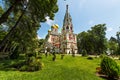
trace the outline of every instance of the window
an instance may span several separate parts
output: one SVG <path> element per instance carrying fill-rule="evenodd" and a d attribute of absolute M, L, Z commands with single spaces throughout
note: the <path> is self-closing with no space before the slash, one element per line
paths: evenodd
<path fill-rule="evenodd" d="M 66 28 L 67 29 L 69 29 L 68 25 Z"/>

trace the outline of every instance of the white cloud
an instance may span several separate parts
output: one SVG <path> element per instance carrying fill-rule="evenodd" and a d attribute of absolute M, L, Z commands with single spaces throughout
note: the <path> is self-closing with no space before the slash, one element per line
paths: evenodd
<path fill-rule="evenodd" d="M 113 28 L 112 27 L 108 27 L 107 30 L 107 32 L 109 32 L 113 31 Z"/>
<path fill-rule="evenodd" d="M 42 38 L 38 35 L 37 34 L 38 39 L 40 39 Z"/>
<path fill-rule="evenodd" d="M 46 20 L 47 20 L 46 23 L 50 26 L 54 24 L 54 20 L 51 20 L 47 15 Z"/>

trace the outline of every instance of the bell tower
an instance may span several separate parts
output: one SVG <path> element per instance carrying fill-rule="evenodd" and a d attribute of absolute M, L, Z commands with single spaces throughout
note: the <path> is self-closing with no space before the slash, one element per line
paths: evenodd
<path fill-rule="evenodd" d="M 62 35 L 61 39 L 62 37 L 61 42 L 61 46 L 62 52 L 67 53 L 72 53 L 70 54 L 74 53 L 77 53 L 77 38 L 76 37 L 77 35 L 73 33 L 73 27 L 72 20 L 71 16 L 69 12 L 69 7 L 70 6 L 66 5 L 66 11 L 63 22 L 62 32 L 61 35 Z"/>
<path fill-rule="evenodd" d="M 68 9 L 68 5 L 66 5 L 66 11 L 63 22 L 63 34 L 65 31 L 65 33 L 69 32 L 73 32 L 73 27 L 71 15 L 69 13 Z"/>

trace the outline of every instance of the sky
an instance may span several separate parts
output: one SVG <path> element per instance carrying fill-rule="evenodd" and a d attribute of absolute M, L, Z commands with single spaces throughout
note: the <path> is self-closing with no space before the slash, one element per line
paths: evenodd
<path fill-rule="evenodd" d="M 107 38 L 109 39 L 111 36 L 116 37 L 116 32 L 119 31 L 120 31 L 120 0 L 58 0 L 58 4 L 57 2 L 59 9 L 60 10 L 56 13 L 55 14 L 54 20 L 50 20 L 49 17 L 46 17 L 47 21 L 43 23 L 41 23 L 41 27 L 38 31 L 37 34 L 38 32 L 38 38 L 45 38 L 46 34 L 47 36 L 48 31 L 51 27 L 51 25 L 56 24 L 60 25 L 59 26 L 59 30 L 60 32 L 63 25 L 63 21 L 66 9 L 66 6 L 68 3 L 69 7 L 69 12 L 72 18 L 73 27 L 74 29 L 74 33 L 78 34 L 78 33 L 89 30 L 89 29 L 95 25 L 100 24 L 101 24 L 105 23 L 107 28 L 106 35 Z M 2 0 L 0 0 L 0 4 L 2 4 Z"/>
<path fill-rule="evenodd" d="M 59 10 L 55 15 L 55 16 L 54 20 L 50 20 L 49 17 L 46 17 L 47 21 L 43 23 L 41 23 L 41 27 L 38 31 L 38 37 L 41 38 L 45 38 L 46 34 L 47 36 L 48 31 L 51 27 L 52 24 L 58 24 L 59 26 L 59 30 L 60 32 L 63 25 L 63 21 L 66 9 L 66 6 L 68 3 L 69 7 L 69 12 L 72 18 L 73 27 L 74 29 L 74 33 L 78 34 L 78 33 L 89 30 L 89 29 L 95 25 L 99 24 L 103 24 L 105 23 L 107 28 L 106 35 L 107 38 L 109 39 L 111 36 L 116 37 L 116 32 L 120 30 L 120 0 L 58 0 L 58 1 L 57 5 L 58 3 Z"/>

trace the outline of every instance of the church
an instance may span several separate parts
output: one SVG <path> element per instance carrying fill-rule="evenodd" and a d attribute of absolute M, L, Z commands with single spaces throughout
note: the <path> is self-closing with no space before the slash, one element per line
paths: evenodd
<path fill-rule="evenodd" d="M 71 15 L 69 13 L 68 9 L 68 5 L 66 5 L 66 11 L 63 22 L 63 25 L 62 29 L 60 33 L 58 32 L 59 26 L 56 24 L 55 24 L 51 26 L 51 30 L 48 30 L 48 33 L 46 37 L 45 46 L 44 44 L 45 49 L 49 52 L 53 52 L 54 51 L 60 53 L 66 53 L 68 54 L 73 53 L 77 53 L 78 50 L 77 45 L 77 34 L 74 34 L 73 31 L 73 27 Z"/>

